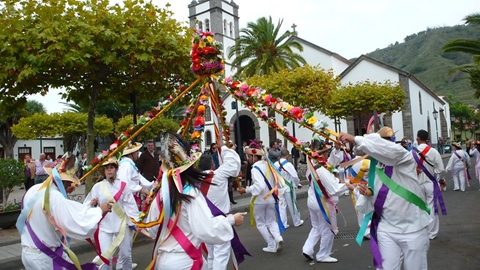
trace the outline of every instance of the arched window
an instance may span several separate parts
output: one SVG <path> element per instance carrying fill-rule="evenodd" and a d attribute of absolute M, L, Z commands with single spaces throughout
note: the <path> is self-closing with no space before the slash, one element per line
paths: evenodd
<path fill-rule="evenodd" d="M 210 31 L 210 24 L 209 19 L 205 19 L 205 29 L 206 31 Z"/>
<path fill-rule="evenodd" d="M 205 115 L 205 121 L 212 121 L 211 110 L 210 106 L 206 106 Z"/>
<path fill-rule="evenodd" d="M 198 23 L 198 29 L 201 31 L 203 31 L 203 24 L 200 20 Z"/>
<path fill-rule="evenodd" d="M 230 37 L 233 37 L 233 24 L 231 21 L 229 24 Z"/>
<path fill-rule="evenodd" d="M 210 130 L 207 130 L 205 133 L 205 144 L 208 146 L 212 144 L 212 135 Z"/>
<path fill-rule="evenodd" d="M 419 97 L 418 98 L 419 102 L 419 106 L 420 114 L 423 114 L 422 107 L 422 101 L 421 92 L 419 92 Z"/>
<path fill-rule="evenodd" d="M 223 22 L 223 27 L 224 35 L 228 34 L 227 33 L 227 21 L 225 18 Z"/>

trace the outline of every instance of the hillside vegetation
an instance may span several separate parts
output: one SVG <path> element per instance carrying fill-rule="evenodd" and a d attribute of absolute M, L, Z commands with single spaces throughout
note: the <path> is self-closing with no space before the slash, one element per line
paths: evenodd
<path fill-rule="evenodd" d="M 466 75 L 462 73 L 458 72 L 450 76 L 447 74 L 451 69 L 459 65 L 471 63 L 471 56 L 463 53 L 443 53 L 442 48 L 447 41 L 457 38 L 463 38 L 476 39 L 480 38 L 480 29 L 475 26 L 469 26 L 460 25 L 451 27 L 431 28 L 421 32 L 407 36 L 402 43 L 397 42 L 383 49 L 379 49 L 366 55 L 413 74 L 429 87 L 433 91 L 440 96 L 452 96 L 452 101 L 456 101 L 477 106 L 480 102 L 480 100 L 474 99 L 474 92 Z"/>

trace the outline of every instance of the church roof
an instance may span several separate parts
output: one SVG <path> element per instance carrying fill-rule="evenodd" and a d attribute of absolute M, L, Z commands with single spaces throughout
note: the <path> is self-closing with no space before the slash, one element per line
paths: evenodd
<path fill-rule="evenodd" d="M 315 44 L 310 42 L 295 35 L 293 35 L 287 40 L 294 40 L 307 45 L 315 49 L 333 57 L 349 65 L 352 63 L 352 62 L 340 55 L 334 52 L 328 50 Z"/>
<path fill-rule="evenodd" d="M 414 75 L 409 72 L 400 69 L 385 63 L 372 58 L 365 55 L 362 55 L 358 58 L 342 72 L 339 76 L 340 79 L 342 79 L 362 61 L 368 61 L 374 64 L 393 71 L 410 79 L 433 97 L 442 104 L 445 104 L 445 100 L 441 98 L 437 95 L 426 85 L 421 81 Z"/>

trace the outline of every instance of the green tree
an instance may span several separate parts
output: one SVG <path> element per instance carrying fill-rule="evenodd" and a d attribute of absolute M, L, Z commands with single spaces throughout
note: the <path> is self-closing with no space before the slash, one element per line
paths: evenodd
<path fill-rule="evenodd" d="M 0 43 L 7 44 L 0 52 L 0 90 L 3 94 L 0 98 L 13 100 L 24 99 L 26 95 L 37 93 L 46 93 L 50 87 L 65 87 L 63 97 L 76 103 L 83 107 L 88 107 L 87 136 L 89 161 L 94 157 L 94 119 L 98 102 L 102 100 L 114 100 L 121 103 L 128 102 L 130 93 L 134 92 L 138 99 L 148 98 L 154 93 L 169 95 L 161 89 L 171 89 L 181 84 L 188 84 L 193 78 L 190 67 L 191 30 L 171 18 L 172 12 L 141 0 L 132 0 L 124 1 L 123 5 L 109 5 L 109 0 L 31 0 L 13 0 L 5 2 L 0 8 L 0 24 L 6 26 L 0 29 Z"/>
<path fill-rule="evenodd" d="M 332 72 L 327 72 L 320 67 L 313 67 L 305 64 L 305 66 L 296 68 L 292 70 L 284 69 L 278 72 L 260 76 L 254 76 L 247 79 L 248 85 L 258 86 L 266 90 L 275 97 L 278 97 L 292 105 L 311 109 L 325 113 L 331 102 L 331 94 L 341 85 Z"/>
<path fill-rule="evenodd" d="M 480 39 L 468 39 L 462 38 L 460 39 L 454 39 L 449 41 L 444 45 L 443 49 L 445 53 L 457 52 L 461 52 L 466 53 L 472 55 L 472 63 L 458 66 L 450 71 L 449 74 L 450 76 L 458 71 L 468 74 L 470 81 L 471 86 L 475 89 L 474 97 L 478 99 L 480 96 Z M 480 26 L 480 13 L 475 13 L 468 16 L 464 19 L 467 25 L 476 25 Z"/>
<path fill-rule="evenodd" d="M 351 116 L 353 116 L 360 121 L 362 115 L 371 115 L 375 109 L 378 113 L 387 112 L 392 113 L 402 110 L 404 107 L 406 98 L 406 94 L 398 83 L 391 83 L 389 80 L 382 83 L 376 82 L 365 81 L 354 84 L 350 83 L 333 92 L 332 97 L 335 101 L 330 104 L 326 113 L 328 116 L 344 118 Z M 361 134 L 360 129 L 357 134 Z"/>
<path fill-rule="evenodd" d="M 8 205 L 10 204 L 8 200 L 9 195 L 13 190 L 13 188 L 20 185 L 24 180 L 24 173 L 25 165 L 20 161 L 14 160 L 16 159 L 7 158 L 5 159 L 0 159 L 0 192 L 2 192 L 2 196 L 3 200 L 0 206 L 1 206 L 0 212 L 4 210 L 9 208 Z"/>
<path fill-rule="evenodd" d="M 294 50 L 303 51 L 302 45 L 296 41 L 289 39 L 294 33 L 287 30 L 279 36 L 280 29 L 283 23 L 283 19 L 279 21 L 277 25 L 274 24 L 271 17 L 267 18 L 263 17 L 254 22 L 248 22 L 247 27 L 240 30 L 241 35 L 237 40 L 234 46 L 229 49 L 228 54 L 229 58 L 236 57 L 232 62 L 232 68 L 236 68 L 236 76 L 241 79 L 245 79 L 252 76 L 268 74 L 282 70 L 286 68 L 293 69 L 307 63 L 300 54 L 294 52 Z"/>
<path fill-rule="evenodd" d="M 0 100 L 0 145 L 5 149 L 5 153 L 6 157 L 13 157 L 13 149 L 15 145 L 19 138 L 13 134 L 11 129 L 22 117 L 26 117 L 35 113 L 45 113 L 46 111 L 43 105 L 37 101 L 27 101 L 24 105 L 21 101 L 14 102 L 20 107 L 11 107 L 7 104 L 7 101 Z"/>
<path fill-rule="evenodd" d="M 63 138 L 64 150 L 72 152 L 77 142 L 84 142 L 79 138 L 84 138 L 87 131 L 87 123 L 88 115 L 84 113 L 67 112 L 69 111 L 61 113 L 45 114 L 35 114 L 31 116 L 22 118 L 18 123 L 12 127 L 12 132 L 19 138 L 29 140 L 35 139 L 41 136 L 46 137 L 46 136 L 51 137 L 59 136 Z M 107 136 L 114 132 L 114 126 L 112 120 L 104 116 L 96 117 L 94 121 L 94 132 L 95 136 Z M 80 145 L 82 151 L 85 151 L 85 145 Z"/>
<path fill-rule="evenodd" d="M 171 119 L 160 116 L 148 127 L 145 130 L 136 140 L 139 141 L 146 141 L 150 139 L 156 139 L 160 133 L 166 131 L 171 131 L 176 132 L 179 128 L 179 122 Z M 120 119 L 115 125 L 115 131 L 117 137 L 123 132 L 129 129 L 132 125 L 133 120 L 132 115 L 126 115 Z"/>

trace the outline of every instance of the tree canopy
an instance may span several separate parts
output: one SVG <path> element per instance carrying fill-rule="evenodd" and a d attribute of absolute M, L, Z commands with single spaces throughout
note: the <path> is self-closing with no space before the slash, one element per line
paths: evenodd
<path fill-rule="evenodd" d="M 364 114 L 371 114 L 375 109 L 378 113 L 385 112 L 390 112 L 392 113 L 403 109 L 406 98 L 406 94 L 398 83 L 391 83 L 390 81 L 380 82 L 373 82 L 366 80 L 368 81 L 359 82 L 355 84 L 350 83 L 333 92 L 332 98 L 335 102 L 331 103 L 327 111 L 328 116 L 344 118 L 355 115 Z"/>
<path fill-rule="evenodd" d="M 110 5 L 108 0 L 14 0 L 4 2 L 0 9 L 0 41 L 2 45 L 0 52 L 0 100 L 7 101 L 11 104 L 32 94 L 39 93 L 45 94 L 52 87 L 64 87 L 63 97 L 89 109 L 87 125 L 88 159 L 93 159 L 94 119 L 98 100 L 110 100 L 126 103 L 132 93 L 140 99 L 152 97 L 152 93 L 168 95 L 174 87 L 191 82 L 193 76 L 190 70 L 190 61 L 191 33 L 186 24 L 182 24 L 172 18 L 172 12 L 141 0 L 127 0 L 120 4 Z"/>
<path fill-rule="evenodd" d="M 157 138 L 160 133 L 165 131 L 169 131 L 176 132 L 179 128 L 179 122 L 171 119 L 160 116 L 148 127 L 142 133 L 136 140 L 139 141 L 145 141 L 149 139 L 153 139 Z M 132 126 L 133 119 L 131 115 L 126 115 L 117 122 L 115 126 L 115 133 L 117 136 Z"/>
<path fill-rule="evenodd" d="M 297 106 L 308 108 L 325 113 L 331 102 L 331 95 L 340 85 L 338 79 L 334 76 L 333 72 L 327 71 L 319 67 L 314 67 L 307 65 L 303 67 L 298 67 L 292 70 L 284 69 L 278 72 L 266 75 L 252 77 L 247 79 L 248 84 L 261 87 L 268 91 L 272 96 L 278 97 L 291 104 Z"/>
<path fill-rule="evenodd" d="M 444 45 L 443 49 L 445 53 L 456 52 L 461 52 L 466 53 L 472 55 L 472 63 L 470 64 L 461 65 L 451 70 L 449 73 L 451 75 L 458 71 L 468 74 L 470 81 L 471 86 L 475 89 L 475 98 L 480 98 L 480 39 L 471 39 L 461 38 L 459 39 L 454 39 L 449 41 Z M 476 25 L 480 26 L 480 13 L 475 13 L 468 16 L 464 19 L 467 25 L 469 24 Z"/>
<path fill-rule="evenodd" d="M 261 17 L 255 22 L 248 22 L 247 27 L 240 30 L 241 35 L 236 41 L 235 45 L 227 52 L 229 58 L 235 57 L 232 63 L 232 67 L 236 69 L 236 76 L 243 79 L 256 75 L 270 74 L 282 70 L 286 68 L 293 69 L 307 63 L 300 54 L 294 52 L 294 50 L 303 51 L 302 45 L 296 41 L 289 39 L 294 33 L 287 30 L 280 36 L 280 29 L 284 21 L 280 19 L 277 25 L 272 22 L 272 18 Z"/>

